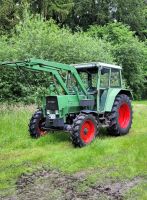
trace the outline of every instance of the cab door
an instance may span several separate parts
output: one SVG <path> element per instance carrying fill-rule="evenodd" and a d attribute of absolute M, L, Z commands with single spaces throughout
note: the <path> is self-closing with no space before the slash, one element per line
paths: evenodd
<path fill-rule="evenodd" d="M 100 78 L 99 85 L 99 95 L 98 93 L 99 97 L 99 111 L 102 112 L 104 111 L 106 101 L 109 87 L 110 87 L 110 68 L 105 67 L 101 67 L 99 71 L 99 80 Z"/>

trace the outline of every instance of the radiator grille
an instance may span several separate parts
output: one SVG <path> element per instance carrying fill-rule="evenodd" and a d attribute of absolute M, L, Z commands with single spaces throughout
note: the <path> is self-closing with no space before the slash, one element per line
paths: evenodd
<path fill-rule="evenodd" d="M 48 110 L 52 110 L 53 111 L 58 110 L 58 104 L 57 97 L 55 96 L 50 96 L 46 97 L 46 109 Z"/>

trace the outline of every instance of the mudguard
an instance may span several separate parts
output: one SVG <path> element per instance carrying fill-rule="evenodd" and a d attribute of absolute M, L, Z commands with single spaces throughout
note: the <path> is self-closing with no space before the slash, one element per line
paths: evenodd
<path fill-rule="evenodd" d="M 113 104 L 117 95 L 121 94 L 125 94 L 130 97 L 131 101 L 133 99 L 133 95 L 132 94 L 129 90 L 125 89 L 115 88 L 112 88 L 108 89 L 108 90 L 105 106 L 104 111 L 107 112 L 111 112 Z"/>

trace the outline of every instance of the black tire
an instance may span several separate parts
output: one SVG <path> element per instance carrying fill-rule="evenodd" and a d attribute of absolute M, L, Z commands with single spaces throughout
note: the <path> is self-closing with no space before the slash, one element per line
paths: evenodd
<path fill-rule="evenodd" d="M 71 134 L 71 138 L 72 142 L 75 147 L 82 147 L 92 142 L 96 135 L 97 135 L 98 131 L 97 122 L 94 116 L 92 115 L 88 115 L 81 113 L 75 119 L 73 123 Z M 86 138 L 87 136 L 87 140 Z"/>
<path fill-rule="evenodd" d="M 29 128 L 29 132 L 31 137 L 33 138 L 37 138 L 46 134 L 47 132 L 41 128 L 43 123 L 45 122 L 45 117 L 44 119 L 42 111 L 39 110 L 35 112 L 32 117 L 30 121 Z"/>
<path fill-rule="evenodd" d="M 115 100 L 113 105 L 111 114 L 110 115 L 110 125 L 108 129 L 108 133 L 115 136 L 119 136 L 124 135 L 128 133 L 131 127 L 132 123 L 133 112 L 132 111 L 131 101 L 129 97 L 127 95 L 123 94 L 119 95 L 118 95 Z"/>

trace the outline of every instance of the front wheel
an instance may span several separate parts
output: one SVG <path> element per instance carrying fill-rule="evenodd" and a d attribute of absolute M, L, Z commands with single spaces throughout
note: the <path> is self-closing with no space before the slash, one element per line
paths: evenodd
<path fill-rule="evenodd" d="M 39 110 L 35 112 L 32 117 L 30 121 L 29 128 L 30 136 L 34 138 L 39 138 L 37 137 L 43 136 L 48 132 L 44 130 L 43 131 L 43 126 L 45 122 L 45 117 L 44 119 L 43 114 L 41 110 Z"/>
<path fill-rule="evenodd" d="M 88 115 L 80 113 L 75 119 L 73 123 L 72 133 L 71 135 L 72 143 L 75 145 L 73 146 L 82 147 L 92 142 L 96 135 L 98 131 L 97 124 L 97 122 L 94 116 L 92 115 Z"/>
<path fill-rule="evenodd" d="M 111 114 L 110 115 L 110 125 L 108 129 L 108 131 L 111 135 L 118 136 L 124 135 L 128 133 L 131 127 L 132 123 L 132 108 L 130 99 L 127 95 L 123 94 L 119 95 L 118 95 L 115 100 L 113 105 Z"/>

